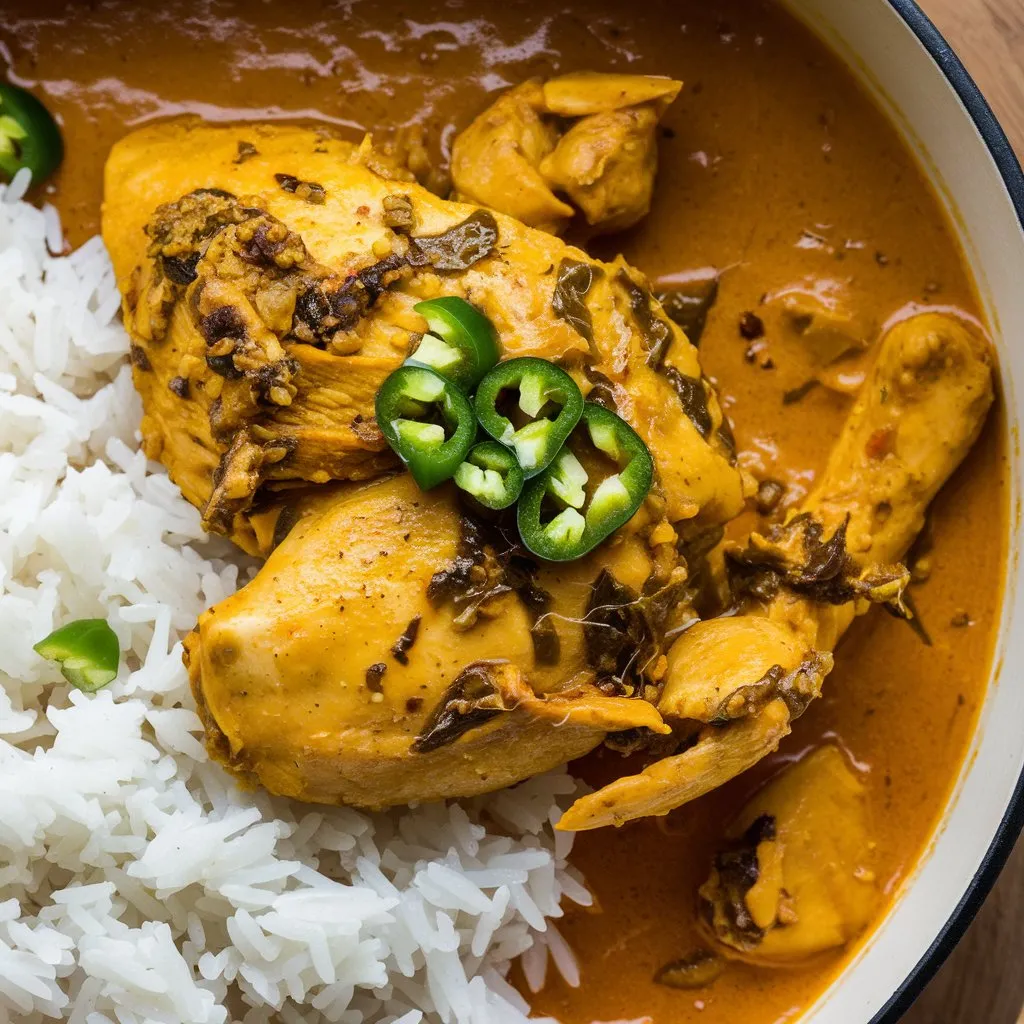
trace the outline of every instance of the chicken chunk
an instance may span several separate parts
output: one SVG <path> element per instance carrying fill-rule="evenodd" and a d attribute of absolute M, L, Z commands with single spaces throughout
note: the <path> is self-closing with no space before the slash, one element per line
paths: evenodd
<path fill-rule="evenodd" d="M 503 94 L 456 139 L 452 154 L 452 177 L 459 196 L 511 215 L 529 225 L 555 233 L 564 229 L 577 207 L 590 226 L 600 232 L 613 232 L 632 226 L 649 212 L 657 168 L 656 128 L 664 112 L 678 94 L 682 84 L 669 78 L 583 72 L 561 76 L 542 84 L 537 80 L 528 81 Z M 568 198 L 573 206 L 561 201 L 559 194 Z"/>
<path fill-rule="evenodd" d="M 910 574 L 897 563 L 922 527 L 927 506 L 973 445 L 993 400 L 991 355 L 987 343 L 959 320 L 944 314 L 922 314 L 895 325 L 883 339 L 868 381 L 850 413 L 823 474 L 799 511 L 767 537 L 753 534 L 744 548 L 730 551 L 738 615 L 696 623 L 674 642 L 669 652 L 669 671 L 657 705 L 662 716 L 692 741 L 683 752 L 656 762 L 638 775 L 624 777 L 575 802 L 558 826 L 575 831 L 665 813 L 719 786 L 775 750 L 795 719 L 817 695 L 832 663 L 831 651 L 856 614 L 875 602 L 899 603 Z"/>
<path fill-rule="evenodd" d="M 749 962 L 770 965 L 795 963 L 846 944 L 865 929 L 879 905 L 880 894 L 872 867 L 872 843 L 864 787 L 836 747 L 828 744 L 786 768 L 753 797 L 726 832 L 727 846 L 716 855 L 710 876 L 699 892 L 713 938 Z"/>
<path fill-rule="evenodd" d="M 558 131 L 553 122 L 542 116 L 545 112 L 543 91 L 538 80 L 529 80 L 504 93 L 459 136 L 453 145 L 451 167 L 453 182 L 460 197 L 502 211 L 529 226 L 557 234 L 573 215 L 573 208 L 558 198 L 539 170 L 542 160 L 553 151 L 558 140 Z"/>
<path fill-rule="evenodd" d="M 600 555 L 545 570 L 521 556 L 503 557 L 501 537 L 489 541 L 484 527 L 462 517 L 449 487 L 423 494 L 405 473 L 367 484 L 332 485 L 301 497 L 288 507 L 289 531 L 252 582 L 203 615 L 186 643 L 190 675 L 213 756 L 272 792 L 309 801 L 376 807 L 487 792 L 540 773 L 594 748 L 609 731 L 637 728 L 668 732 L 653 704 L 641 699 L 610 695 L 594 686 L 582 624 L 591 582 L 603 569 L 639 586 L 654 568 L 638 535 L 620 537 Z"/>
<path fill-rule="evenodd" d="M 660 115 L 650 104 L 636 107 L 589 115 L 576 122 L 561 139 L 556 148 L 541 161 L 540 172 L 555 191 L 565 194 L 583 214 L 588 224 L 610 233 L 630 227 L 646 216 L 650 209 L 657 167 L 657 149 L 655 131 Z"/>
<path fill-rule="evenodd" d="M 132 337 L 135 380 L 144 402 L 143 437 L 147 455 L 162 460 L 188 500 L 201 509 L 207 529 L 226 534 L 248 551 L 262 554 L 250 517 L 294 486 L 374 478 L 395 465 L 373 418 L 373 397 L 387 374 L 402 362 L 427 327 L 412 305 L 438 295 L 458 295 L 474 303 L 494 322 L 505 356 L 536 355 L 562 364 L 588 392 L 595 386 L 644 437 L 657 460 L 659 496 L 668 522 L 697 519 L 724 523 L 742 507 L 743 490 L 724 414 L 686 336 L 663 315 L 641 275 L 621 263 L 605 264 L 507 216 L 443 200 L 405 179 L 366 143 L 357 147 L 312 130 L 280 126 L 215 127 L 187 121 L 150 126 L 125 138 L 113 150 L 106 169 L 104 232 L 122 290 L 125 322 Z"/>

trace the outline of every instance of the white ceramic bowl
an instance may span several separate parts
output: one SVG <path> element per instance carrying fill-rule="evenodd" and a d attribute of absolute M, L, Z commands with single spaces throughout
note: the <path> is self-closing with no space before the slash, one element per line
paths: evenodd
<path fill-rule="evenodd" d="M 1024 374 L 1024 177 L 1008 141 L 984 98 L 948 44 L 912 0 L 786 0 L 789 7 L 853 67 L 909 142 L 945 203 L 976 279 L 981 302 L 998 348 L 1012 457 L 1010 562 L 993 673 L 977 733 L 940 827 L 919 867 L 904 884 L 885 920 L 847 970 L 819 1000 L 804 1020 L 818 1024 L 890 1024 L 900 1017 L 958 941 L 991 888 L 1024 823 L 1024 608 L 1019 600 L 1021 535 L 1019 426 L 1024 398 L 1016 389 Z"/>

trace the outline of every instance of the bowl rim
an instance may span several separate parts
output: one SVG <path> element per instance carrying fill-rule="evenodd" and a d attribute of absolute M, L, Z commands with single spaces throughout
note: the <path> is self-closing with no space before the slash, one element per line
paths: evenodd
<path fill-rule="evenodd" d="M 870 1024 L 895 1024 L 924 990 L 965 933 L 988 896 L 1024 828 L 1024 776 L 1023 772 L 1019 777 L 999 825 L 978 869 L 939 933 L 903 982 L 871 1020 Z M 960 99 L 994 161 L 1020 221 L 1024 228 L 1024 170 L 1004 130 L 978 86 L 948 42 L 915 0 L 886 0 L 914 34 L 944 75 Z"/>

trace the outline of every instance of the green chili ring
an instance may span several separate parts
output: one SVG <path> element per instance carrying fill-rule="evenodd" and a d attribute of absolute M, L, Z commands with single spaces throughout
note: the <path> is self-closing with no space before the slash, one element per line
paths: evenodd
<path fill-rule="evenodd" d="M 477 443 L 467 455 L 454 474 L 454 482 L 459 488 L 485 507 L 494 510 L 504 509 L 514 504 L 520 496 L 524 483 L 524 474 L 513 452 L 497 442 L 490 440 Z"/>
<path fill-rule="evenodd" d="M 468 302 L 458 297 L 446 296 L 417 303 L 413 309 L 427 320 L 429 332 L 423 336 L 419 346 L 406 360 L 406 365 L 418 365 L 430 368 L 469 393 L 498 362 L 500 355 L 494 329 L 489 319 Z"/>
<path fill-rule="evenodd" d="M 376 396 L 375 411 L 378 425 L 392 449 L 406 465 L 420 488 L 429 490 L 452 477 L 472 447 L 477 435 L 477 425 L 472 405 L 466 395 L 451 382 L 430 368 L 404 365 L 395 370 L 383 383 Z"/>
<path fill-rule="evenodd" d="M 119 643 L 116 635 L 104 619 L 81 619 L 59 628 L 34 645 L 34 650 L 43 657 L 60 665 L 61 673 L 68 682 L 84 692 L 94 692 L 116 679 L 120 657 Z"/>
<path fill-rule="evenodd" d="M 568 374 L 553 363 L 534 357 L 520 357 L 500 363 L 483 378 L 478 387 L 474 401 L 476 412 L 481 425 L 494 439 L 514 451 L 527 480 L 543 472 L 551 463 L 583 415 L 584 401 L 579 388 Z M 502 390 L 519 389 L 518 408 L 529 421 L 517 429 L 511 420 L 499 410 L 498 403 Z M 557 416 L 553 419 L 540 415 L 550 402 L 560 407 Z"/>
<path fill-rule="evenodd" d="M 580 429 L 585 429 L 592 445 L 617 463 L 618 472 L 606 478 L 588 495 L 584 485 L 590 482 L 586 471 L 567 445 L 544 473 L 527 482 L 518 505 L 517 518 L 521 539 L 530 552 L 547 561 L 569 561 L 587 554 L 632 518 L 646 497 L 653 482 L 654 464 L 648 448 L 636 432 L 616 414 L 593 403 L 585 403 Z M 545 498 L 560 511 L 547 521 L 542 521 Z"/>
<path fill-rule="evenodd" d="M 60 131 L 53 117 L 41 101 L 30 92 L 8 83 L 0 83 L 0 176 L 10 179 L 23 167 L 31 170 L 33 183 L 38 184 L 50 176 L 62 162 L 64 149 Z"/>

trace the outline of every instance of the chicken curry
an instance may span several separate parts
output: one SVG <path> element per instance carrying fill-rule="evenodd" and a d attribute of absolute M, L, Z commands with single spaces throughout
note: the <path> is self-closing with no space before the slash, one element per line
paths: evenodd
<path fill-rule="evenodd" d="M 591 787 L 561 819 L 597 907 L 569 912 L 562 931 L 582 963 L 582 985 L 522 977 L 534 1008 L 569 1024 L 618 1019 L 772 1022 L 808 1008 L 914 867 L 958 774 L 988 677 L 1005 558 L 1006 468 L 992 357 L 969 277 L 940 207 L 903 144 L 843 66 L 781 8 L 749 0 L 707 5 L 653 2 L 639 14 L 608 2 L 542 11 L 517 2 L 320 5 L 164 4 L 154 17 L 116 0 L 79 19 L 70 5 L 13 3 L 0 35 L 12 79 L 31 85 L 62 121 L 68 157 L 49 189 L 78 243 L 101 228 L 121 285 L 147 455 L 162 462 L 206 526 L 263 563 L 248 585 L 203 615 L 185 650 L 211 753 L 246 783 L 297 799 L 374 808 L 485 793 L 570 761 Z M 423 489 L 396 458 L 374 404 L 390 374 L 438 342 L 419 306 L 441 296 L 469 303 L 492 327 L 502 359 L 558 368 L 600 424 L 610 416 L 650 456 L 651 476 L 623 525 L 576 559 L 539 558 L 522 525 L 467 500 L 451 482 Z M 559 473 L 543 475 L 561 510 L 590 510 L 627 476 L 595 427 L 570 434 Z M 517 428 L 553 405 L 523 377 L 500 408 Z"/>

